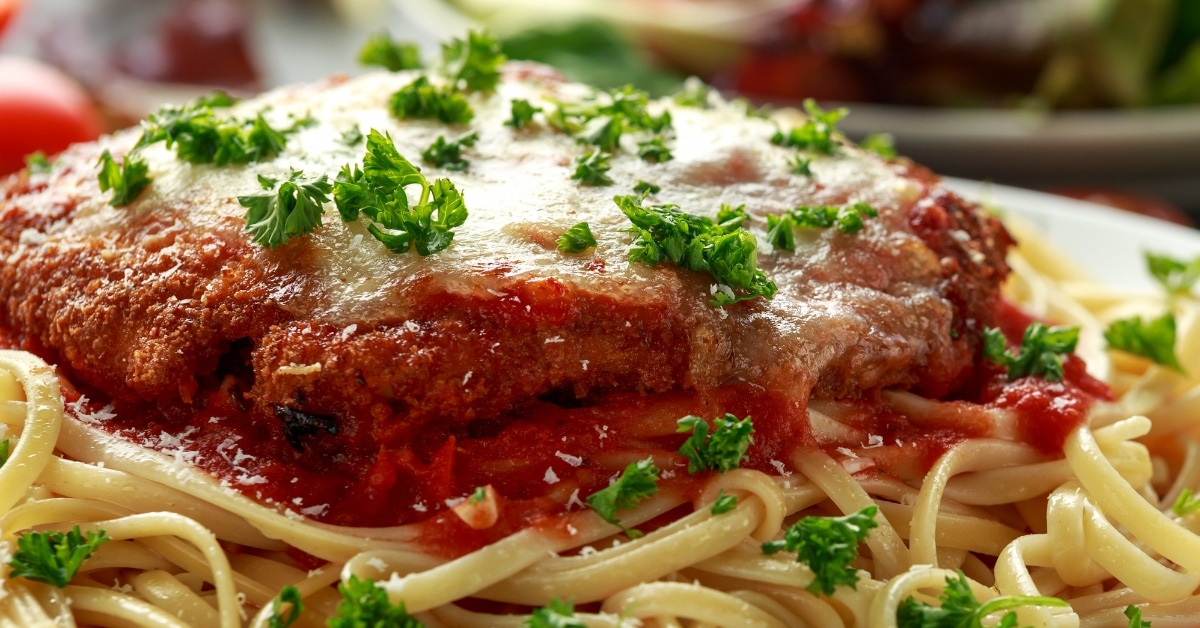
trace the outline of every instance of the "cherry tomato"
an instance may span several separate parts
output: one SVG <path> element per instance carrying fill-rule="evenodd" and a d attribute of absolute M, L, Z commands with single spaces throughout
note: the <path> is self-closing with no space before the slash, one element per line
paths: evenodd
<path fill-rule="evenodd" d="M 4 32 L 5 28 L 15 15 L 23 0 L 0 0 L 0 33 Z"/>
<path fill-rule="evenodd" d="M 80 85 L 60 71 L 36 61 L 17 57 L 0 57 L 0 177 L 24 167 L 24 156 L 39 150 L 49 155 L 56 154 L 72 143 L 93 140 L 103 132 L 102 120 L 94 104 Z M 5 0 L 0 0 L 1 7 Z"/>

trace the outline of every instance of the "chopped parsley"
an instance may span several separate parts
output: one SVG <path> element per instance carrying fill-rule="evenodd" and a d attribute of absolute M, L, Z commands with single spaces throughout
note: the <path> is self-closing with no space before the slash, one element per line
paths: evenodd
<path fill-rule="evenodd" d="M 1017 627 L 1017 614 L 1010 609 L 1026 606 L 1043 606 L 1068 607 L 1067 603 L 1060 599 L 1047 596 L 1001 596 L 982 604 L 976 599 L 964 574 L 959 570 L 957 578 L 947 576 L 945 589 L 939 596 L 940 606 L 928 605 L 910 597 L 903 601 L 897 609 L 897 625 L 901 628 L 984 628 L 984 618 L 995 613 L 1007 611 L 997 624 L 989 624 L 1008 628 Z"/>
<path fill-rule="evenodd" d="M 1185 261 L 1162 255 L 1146 252 L 1145 256 L 1148 270 L 1153 278 L 1172 296 L 1182 296 L 1190 293 L 1200 277 L 1200 256 L 1190 261 Z"/>
<path fill-rule="evenodd" d="M 109 539 L 103 530 L 87 532 L 86 538 L 77 525 L 68 533 L 54 532 L 28 532 L 17 538 L 18 549 L 11 561 L 10 578 L 22 577 L 64 588 L 73 578 L 83 563 L 101 544 Z"/>
<path fill-rule="evenodd" d="M 289 628 L 298 620 L 304 608 L 299 591 L 295 586 L 289 585 L 283 588 L 272 604 L 272 614 L 268 621 L 268 628 Z M 290 605 L 286 613 L 282 611 L 284 602 Z"/>
<path fill-rule="evenodd" d="M 1176 323 L 1173 313 L 1167 312 L 1158 318 L 1148 321 L 1136 316 L 1115 321 L 1108 326 L 1104 333 L 1104 337 L 1110 348 L 1147 358 L 1156 363 L 1183 373 L 1183 369 L 1175 353 L 1176 335 Z"/>
<path fill-rule="evenodd" d="M 1124 609 L 1124 614 L 1129 620 L 1126 628 L 1151 628 L 1151 622 L 1142 619 L 1142 609 L 1136 606 L 1131 604 Z"/>
<path fill-rule="evenodd" d="M 629 231 L 636 236 L 629 254 L 631 261 L 653 266 L 665 262 L 690 270 L 709 272 L 719 283 L 713 290 L 710 305 L 721 306 L 758 297 L 771 299 L 778 289 L 757 266 L 757 242 L 754 236 L 740 227 L 746 218 L 745 212 L 733 210 L 719 222 L 684 212 L 675 205 L 642 206 L 642 196 L 616 196 L 614 200 L 634 225 Z"/>
<path fill-rule="evenodd" d="M 426 76 L 421 76 L 391 95 L 388 106 L 390 114 L 397 119 L 436 119 L 447 124 L 467 124 L 474 116 L 474 112 L 464 96 L 451 85 L 438 87 L 432 84 Z"/>
<path fill-rule="evenodd" d="M 832 595 L 839 584 L 856 589 L 858 577 L 857 571 L 849 565 L 858 556 L 858 545 L 865 540 L 870 530 L 879 526 L 875 519 L 878 509 L 874 504 L 854 513 L 840 517 L 807 516 L 799 520 L 786 531 L 783 539 L 762 543 L 763 554 L 774 554 L 781 551 L 796 552 L 798 561 L 805 564 L 813 571 L 814 579 L 805 589 L 816 595 Z"/>
<path fill-rule="evenodd" d="M 811 165 L 811 158 L 799 155 L 795 155 L 790 163 L 790 173 L 810 177 L 812 176 Z"/>
<path fill-rule="evenodd" d="M 392 39 L 388 33 L 384 31 L 370 37 L 359 51 L 358 62 L 363 65 L 381 67 L 393 72 L 404 70 L 417 69 L 424 67 L 420 57 L 420 50 L 415 44 L 398 42 Z"/>
<path fill-rule="evenodd" d="M 1182 517 L 1200 512 L 1200 495 L 1194 495 L 1190 488 L 1184 488 L 1172 507 L 1172 512 L 1177 516 Z"/>
<path fill-rule="evenodd" d="M 301 171 L 293 170 L 289 178 L 281 182 L 259 175 L 259 183 L 267 193 L 263 194 L 239 196 L 238 203 L 247 208 L 245 216 L 247 230 L 254 242 L 268 248 L 280 246 L 293 239 L 307 234 L 322 226 L 323 204 L 329 202 L 333 185 L 324 174 L 316 178 L 305 177 Z"/>
<path fill-rule="evenodd" d="M 711 108 L 710 99 L 713 89 L 702 80 L 696 77 L 689 77 L 684 83 L 682 89 L 671 98 L 676 105 L 705 109 Z"/>
<path fill-rule="evenodd" d="M 455 88 L 470 92 L 478 91 L 489 92 L 494 90 L 500 79 L 500 69 L 506 60 L 496 39 L 486 32 L 470 31 L 466 39 L 454 38 L 449 42 L 442 44 L 442 74 L 447 77 Z"/>
<path fill-rule="evenodd" d="M 792 128 L 788 133 L 777 131 L 770 140 L 777 145 L 802 149 L 833 156 L 841 142 L 835 135 L 837 131 L 837 123 L 849 112 L 845 107 L 826 112 L 819 107 L 813 99 L 805 99 L 804 106 L 809 118 L 802 126 Z"/>
<path fill-rule="evenodd" d="M 1078 341 L 1079 327 L 1048 327 L 1035 321 L 1026 328 L 1019 353 L 1015 354 L 1008 350 L 1005 337 L 997 328 L 986 328 L 984 332 L 984 358 L 1007 368 L 1009 382 L 1027 376 L 1041 377 L 1047 381 L 1058 382 L 1063 378 L 1063 356 L 1074 352 Z"/>
<path fill-rule="evenodd" d="M 895 148 L 893 135 L 886 133 L 873 133 L 866 136 L 858 146 L 863 149 L 874 153 L 886 159 L 895 159 L 898 155 Z"/>
<path fill-rule="evenodd" d="M 607 174 L 611 168 L 609 154 L 600 149 L 596 148 L 576 160 L 576 169 L 570 178 L 580 181 L 580 185 L 593 186 L 608 186 L 613 184 L 613 180 Z"/>
<path fill-rule="evenodd" d="M 731 511 L 736 507 L 737 496 L 725 494 L 721 488 L 718 493 L 717 497 L 710 508 L 710 512 L 714 515 L 718 515 L 727 513 Z"/>
<path fill-rule="evenodd" d="M 800 228 L 836 228 L 840 233 L 855 234 L 865 226 L 864 218 L 878 217 L 878 210 L 863 201 L 847 206 L 799 206 L 781 215 L 767 215 L 768 229 L 767 238 L 773 246 L 789 251 L 795 251 L 795 237 L 794 230 Z"/>
<path fill-rule="evenodd" d="M 566 253 L 580 253 L 598 244 L 594 237 L 587 222 L 580 222 L 570 228 L 557 239 L 557 246 L 558 250 Z"/>
<path fill-rule="evenodd" d="M 7 462 L 10 454 L 10 442 L 7 438 L 0 442 L 0 468 Z"/>
<path fill-rule="evenodd" d="M 482 486 L 477 486 L 474 490 L 470 497 L 467 500 L 469 504 L 478 504 L 487 500 L 487 494 L 486 487 Z"/>
<path fill-rule="evenodd" d="M 616 517 L 618 510 L 632 508 L 657 493 L 657 481 L 659 477 L 659 470 L 654 464 L 652 458 L 647 458 L 629 464 L 613 484 L 589 496 L 586 501 L 590 507 L 609 523 L 619 527 L 632 539 L 643 535 L 638 530 L 625 528 Z"/>
<path fill-rule="evenodd" d="M 738 468 L 746 456 L 747 450 L 754 441 L 752 436 L 754 429 L 749 416 L 740 420 L 732 414 L 727 414 L 722 418 L 716 418 L 713 422 L 713 431 L 709 435 L 709 425 L 703 418 L 690 415 L 679 419 L 677 433 L 692 432 L 679 449 L 679 453 L 689 460 L 688 474 L 696 474 L 711 470 L 725 472 Z"/>
<path fill-rule="evenodd" d="M 542 111 L 542 108 L 533 106 L 528 100 L 522 99 L 513 99 L 510 104 L 510 119 L 504 123 L 517 129 L 523 128 L 532 123 L 535 114 Z"/>
<path fill-rule="evenodd" d="M 562 601 L 554 597 L 547 606 L 535 609 L 529 617 L 522 624 L 522 628 L 586 628 L 586 624 L 575 617 L 573 600 Z"/>
<path fill-rule="evenodd" d="M 393 252 L 404 253 L 415 247 L 419 255 L 426 256 L 444 249 L 453 241 L 453 229 L 465 223 L 468 213 L 461 194 L 450 180 L 442 178 L 430 183 L 415 165 L 399 154 L 390 137 L 372 129 L 367 137 L 367 150 L 361 170 L 357 165 L 343 166 L 333 186 L 333 196 L 343 221 L 353 221 L 364 215 L 371 223 L 367 230 Z M 419 186 L 418 201 L 414 204 L 409 202 L 406 187 Z"/>
<path fill-rule="evenodd" d="M 364 137 L 359 126 L 354 126 L 342 133 L 340 138 L 342 143 L 350 147 L 354 147 L 362 143 Z"/>
<path fill-rule="evenodd" d="M 151 182 L 148 172 L 148 166 L 144 160 L 135 157 L 132 152 L 127 156 L 122 164 L 118 165 L 113 158 L 110 152 L 106 149 L 102 154 L 98 163 L 100 170 L 98 180 L 101 191 L 105 192 L 112 190 L 113 194 L 108 203 L 115 207 L 125 206 L 133 202 Z"/>
<path fill-rule="evenodd" d="M 268 124 L 260 112 L 251 120 L 243 120 L 228 116 L 219 115 L 213 110 L 231 106 L 235 101 L 224 93 L 219 92 L 180 106 L 165 106 L 142 122 L 143 132 L 134 148 L 134 152 L 160 141 L 164 142 L 168 149 L 174 148 L 178 158 L 193 164 L 210 164 L 221 166 L 265 161 L 278 155 L 286 145 L 286 135 L 311 123 L 301 119 L 285 130 L 276 130 Z"/>
<path fill-rule="evenodd" d="M 644 160 L 650 163 L 664 163 L 673 159 L 673 155 L 668 147 L 666 146 L 662 137 L 656 137 L 638 143 L 638 155 Z"/>
<path fill-rule="evenodd" d="M 468 168 L 469 162 L 461 156 L 465 148 L 474 146 L 478 140 L 478 133 L 470 132 L 454 140 L 447 141 L 443 135 L 439 135 L 435 141 L 422 154 L 422 160 L 432 165 L 443 167 L 452 171 L 462 171 Z"/>
<path fill-rule="evenodd" d="M 392 604 L 388 599 L 387 592 L 373 581 L 352 576 L 337 586 L 342 598 L 337 607 L 336 616 L 329 619 L 326 625 L 330 628 L 360 628 L 373 627 L 404 628 L 423 628 L 423 624 L 407 613 L 404 604 Z"/>
<path fill-rule="evenodd" d="M 658 194 L 661 190 L 661 186 L 639 179 L 633 188 L 633 191 L 644 196 L 652 194 Z"/>
<path fill-rule="evenodd" d="M 620 150 L 620 142 L 625 133 L 633 131 L 661 134 L 673 128 L 670 112 L 665 110 L 657 116 L 650 114 L 647 108 L 649 101 L 648 95 L 630 86 L 600 93 L 596 99 L 580 103 L 561 103 L 547 115 L 547 123 L 553 128 L 578 138 L 581 143 L 592 145 L 609 152 Z M 670 158 L 668 150 L 663 161 Z"/>
<path fill-rule="evenodd" d="M 52 169 L 52 164 L 43 151 L 36 151 L 24 157 L 25 166 L 31 174 L 44 174 L 49 173 Z"/>

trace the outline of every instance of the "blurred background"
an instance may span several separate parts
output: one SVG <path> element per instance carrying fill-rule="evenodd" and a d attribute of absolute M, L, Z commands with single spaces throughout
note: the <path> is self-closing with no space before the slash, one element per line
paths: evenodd
<path fill-rule="evenodd" d="M 442 38 L 483 24 L 500 37 L 509 57 L 541 60 L 559 66 L 573 78 L 606 87 L 632 83 L 655 94 L 670 94 L 690 75 L 697 75 L 727 94 L 774 106 L 793 106 L 812 96 L 828 107 L 846 105 L 852 112 L 841 127 L 856 140 L 874 131 L 891 134 L 898 151 L 944 174 L 1061 192 L 1186 221 L 1200 219 L 1200 0 L 93 0 L 0 0 L 0 174 L 20 168 L 29 149 L 53 152 L 70 142 L 134 123 L 163 102 L 185 100 L 218 87 L 241 94 L 344 72 L 355 74 L 357 50 L 368 35 L 383 31 L 421 45 L 431 56 Z"/>

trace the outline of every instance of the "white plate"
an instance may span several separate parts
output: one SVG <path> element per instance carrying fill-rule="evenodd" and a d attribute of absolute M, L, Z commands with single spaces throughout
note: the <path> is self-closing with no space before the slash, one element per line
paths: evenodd
<path fill-rule="evenodd" d="M 1076 185 L 1117 187 L 1157 195 L 1189 208 L 1200 210 L 1200 106 L 1132 110 L 1043 113 L 1027 111 L 937 109 L 850 103 L 851 114 L 839 125 L 847 134 L 857 138 L 871 132 L 891 132 L 900 153 L 945 174 L 1039 188 Z"/>
<path fill-rule="evenodd" d="M 1200 256 L 1200 231 L 1177 226 L 1166 222 L 1082 201 L 1016 188 L 959 179 L 946 178 L 947 186 L 965 196 L 997 207 L 1026 219 L 1038 227 L 1067 254 L 1078 261 L 1099 280 L 1114 287 L 1145 288 L 1153 285 L 1147 272 L 1143 253 L 1148 251 L 1190 258 Z"/>

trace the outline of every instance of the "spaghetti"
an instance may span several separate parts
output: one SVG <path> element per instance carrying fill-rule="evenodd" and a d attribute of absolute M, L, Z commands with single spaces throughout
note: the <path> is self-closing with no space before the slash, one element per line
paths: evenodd
<path fill-rule="evenodd" d="M 532 526 L 455 559 L 429 551 L 418 525 L 359 529 L 323 524 L 252 500 L 177 457 L 134 445 L 66 409 L 54 369 L 28 353 L 0 351 L 0 421 L 14 446 L 0 473 L 0 534 L 8 563 L 16 536 L 37 529 L 104 530 L 109 537 L 64 590 L 16 577 L 3 581 L 0 626 L 34 626 L 67 617 L 88 625 L 266 626 L 278 610 L 274 600 L 284 586 L 295 586 L 305 605 L 296 625 L 318 625 L 336 613 L 339 596 L 332 584 L 355 577 L 371 580 L 428 626 L 520 626 L 530 609 L 568 598 L 580 606 L 574 617 L 587 625 L 895 626 L 898 608 L 909 598 L 930 603 L 960 569 L 980 602 L 1002 595 L 1051 595 L 1070 603 L 1066 608 L 1030 606 L 1017 610 L 1022 623 L 1037 626 L 1125 626 L 1125 609 L 1134 604 L 1157 627 L 1191 625 L 1200 610 L 1200 517 L 1173 515 L 1171 505 L 1186 488 L 1200 486 L 1200 443 L 1196 436 L 1200 380 L 1123 355 L 1109 355 L 1086 339 L 1112 320 L 1134 311 L 1151 314 L 1170 308 L 1178 319 L 1181 359 L 1186 372 L 1200 375 L 1200 311 L 1194 298 L 1120 294 L 1075 275 L 1064 276 L 1053 247 L 1016 225 L 1022 244 L 1010 260 L 1016 270 L 1007 297 L 1037 317 L 1084 327 L 1082 351 L 1114 387 L 1116 400 L 1092 404 L 1084 424 L 1070 429 L 1055 452 L 1021 442 L 1016 426 L 953 444 L 916 480 L 881 472 L 858 454 L 806 446 L 794 449 L 778 475 L 746 468 L 703 476 L 697 491 L 668 488 L 620 515 L 623 526 L 644 526 L 645 536 L 630 540 L 589 509 L 571 511 L 549 525 Z M 861 579 L 824 597 L 805 590 L 814 574 L 785 553 L 765 556 L 760 547 L 802 516 L 851 513 L 873 504 L 880 514 L 855 563 Z M 883 395 L 887 409 L 934 428 L 950 414 L 977 413 L 999 426 L 1012 421 L 1006 410 L 897 392 Z M 815 401 L 808 414 L 815 433 L 859 435 L 854 408 Z M 720 493 L 738 497 L 732 511 L 714 515 L 710 507 Z M 310 570 L 297 561 L 296 550 L 323 563 Z"/>

